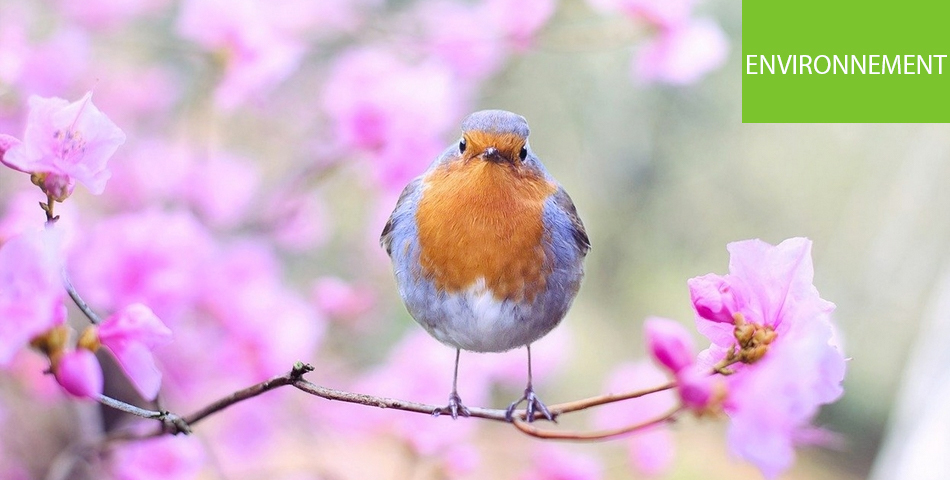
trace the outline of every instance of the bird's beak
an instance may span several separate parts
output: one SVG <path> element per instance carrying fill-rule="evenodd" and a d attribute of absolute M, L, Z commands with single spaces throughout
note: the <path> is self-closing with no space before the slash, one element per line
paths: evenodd
<path fill-rule="evenodd" d="M 504 160 L 504 157 L 500 153 L 497 148 L 493 147 L 488 147 L 483 151 L 482 155 L 486 160 L 496 162 L 500 162 Z"/>

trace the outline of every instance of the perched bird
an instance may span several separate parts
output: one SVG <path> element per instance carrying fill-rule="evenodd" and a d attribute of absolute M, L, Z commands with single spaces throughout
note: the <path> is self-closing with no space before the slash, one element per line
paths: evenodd
<path fill-rule="evenodd" d="M 435 338 L 456 349 L 454 377 L 448 405 L 432 414 L 470 415 L 462 402 L 457 389 L 460 350 L 479 352 L 503 352 L 526 345 L 528 356 L 528 380 L 524 395 L 507 408 L 509 422 L 518 404 L 527 401 L 526 418 L 530 422 L 538 411 L 551 421 L 552 414 L 536 395 L 531 384 L 531 344 L 551 331 L 564 317 L 578 291 L 583 274 L 583 260 L 590 247 L 586 231 L 568 194 L 545 169 L 528 144 L 529 126 L 523 117 L 504 110 L 486 110 L 473 113 L 462 122 L 462 139 L 445 150 L 424 173 L 405 187 L 379 239 L 391 258 L 398 290 L 411 316 Z"/>

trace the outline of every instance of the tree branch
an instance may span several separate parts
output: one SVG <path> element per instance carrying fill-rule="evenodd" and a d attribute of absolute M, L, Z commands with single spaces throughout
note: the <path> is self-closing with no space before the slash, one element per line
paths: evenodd
<path fill-rule="evenodd" d="M 677 384 L 673 381 L 664 385 L 649 389 L 619 394 L 607 394 L 580 400 L 554 405 L 548 409 L 555 415 L 577 411 L 606 404 L 637 398 L 675 388 Z"/>
<path fill-rule="evenodd" d="M 100 396 L 99 401 L 105 405 L 144 418 L 161 420 L 162 428 L 144 434 L 123 432 L 110 435 L 107 441 L 135 440 L 167 434 L 190 433 L 191 427 L 206 418 L 235 404 L 283 386 L 291 386 L 305 393 L 328 400 L 345 402 L 379 408 L 399 410 L 433 416 L 442 409 L 442 405 L 435 405 L 345 391 L 320 386 L 302 378 L 305 374 L 313 371 L 315 367 L 298 361 L 290 372 L 264 381 L 228 395 L 188 415 L 179 416 L 166 411 L 157 411 L 142 409 L 108 397 Z M 516 410 L 514 426 L 526 434 L 540 438 L 570 440 L 594 440 L 610 438 L 674 420 L 683 407 L 678 407 L 666 415 L 644 423 L 613 430 L 586 433 L 549 431 L 537 428 L 525 421 L 525 410 Z M 549 409 L 555 416 L 640 397 L 674 388 L 676 383 L 668 383 L 654 388 L 618 394 L 608 394 L 575 401 L 552 405 Z M 469 407 L 471 417 L 508 423 L 505 409 L 496 409 Z M 540 412 L 535 415 L 535 420 L 543 418 Z"/>
<path fill-rule="evenodd" d="M 62 279 L 64 287 L 70 297 L 77 306 L 86 316 L 92 323 L 97 325 L 102 323 L 102 318 L 94 311 L 89 306 L 82 298 L 76 290 L 64 268 L 62 272 Z"/>
<path fill-rule="evenodd" d="M 156 411 L 144 409 L 110 397 L 100 394 L 96 399 L 99 403 L 117 410 L 148 419 L 155 419 L 162 422 L 162 429 L 155 434 L 170 433 L 174 434 L 183 433 L 191 433 L 189 425 L 186 421 L 177 415 L 166 411 Z"/>
<path fill-rule="evenodd" d="M 302 379 L 302 375 L 310 372 L 314 370 L 313 365 L 297 362 L 289 373 L 275 377 L 233 393 L 214 402 L 189 415 L 182 418 L 188 425 L 192 425 L 215 413 L 216 413 L 232 405 L 257 396 L 271 390 L 287 385 L 296 385 L 296 382 L 300 382 L 311 383 Z"/>

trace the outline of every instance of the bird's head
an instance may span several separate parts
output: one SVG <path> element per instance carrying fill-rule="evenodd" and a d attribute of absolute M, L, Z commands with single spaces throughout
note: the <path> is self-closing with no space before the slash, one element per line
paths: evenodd
<path fill-rule="evenodd" d="M 462 122 L 462 130 L 463 134 L 458 146 L 459 152 L 463 159 L 479 159 L 495 163 L 505 163 L 517 166 L 526 160 L 530 152 L 528 144 L 529 127 L 524 117 L 504 110 L 481 110 L 470 115 Z"/>

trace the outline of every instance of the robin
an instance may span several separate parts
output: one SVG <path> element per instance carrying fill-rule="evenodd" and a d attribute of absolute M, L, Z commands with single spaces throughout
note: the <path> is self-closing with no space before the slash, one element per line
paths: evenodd
<path fill-rule="evenodd" d="M 503 352 L 525 345 L 528 356 L 528 382 L 523 396 L 508 406 L 507 417 L 510 422 L 517 406 L 526 401 L 526 420 L 532 421 L 537 411 L 550 420 L 554 417 L 536 395 L 531 382 L 531 344 L 551 331 L 564 317 L 578 291 L 583 274 L 583 260 L 589 250 L 589 240 L 571 198 L 543 166 L 528 144 L 529 128 L 524 117 L 504 110 L 486 110 L 473 113 L 462 122 L 462 139 L 445 150 L 424 173 L 406 185 L 379 239 L 391 258 L 398 290 L 411 316 L 436 339 L 456 349 L 453 383 L 448 405 L 432 414 L 449 413 L 454 418 L 471 414 L 459 397 L 457 386 L 460 351 Z"/>

